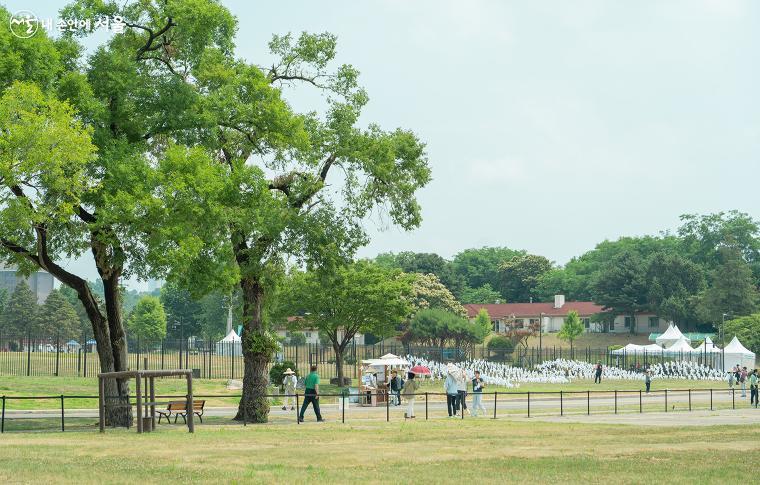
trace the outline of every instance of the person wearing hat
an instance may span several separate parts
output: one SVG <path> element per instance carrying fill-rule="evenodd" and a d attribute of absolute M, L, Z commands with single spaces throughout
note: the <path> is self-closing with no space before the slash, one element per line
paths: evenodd
<path fill-rule="evenodd" d="M 459 394 L 458 390 L 456 373 L 458 369 L 450 363 L 447 369 L 447 376 L 444 383 L 444 389 L 447 396 L 447 409 L 449 418 L 456 417 L 457 413 L 457 403 Z"/>
<path fill-rule="evenodd" d="M 295 410 L 295 392 L 297 383 L 297 379 L 294 372 L 291 368 L 287 368 L 287 369 L 283 374 L 284 378 L 282 384 L 284 388 L 285 394 L 282 410 L 287 410 L 288 402 L 291 410 Z"/>

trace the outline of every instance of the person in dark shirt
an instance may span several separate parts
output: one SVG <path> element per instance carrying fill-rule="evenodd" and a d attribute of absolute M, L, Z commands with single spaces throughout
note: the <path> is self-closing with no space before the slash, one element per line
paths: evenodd
<path fill-rule="evenodd" d="M 602 373 L 602 367 L 601 362 L 598 362 L 595 371 L 595 378 L 594 382 L 597 383 L 601 383 Z"/>
<path fill-rule="evenodd" d="M 474 373 L 474 376 L 472 380 L 473 396 L 472 411 L 472 416 L 477 417 L 478 415 L 478 411 L 482 410 L 485 414 L 486 410 L 482 403 L 482 394 L 485 383 L 481 377 L 480 372 L 476 370 Z"/>
<path fill-rule="evenodd" d="M 395 398 L 395 405 L 401 405 L 401 399 L 400 397 L 403 386 L 403 381 L 398 375 L 395 370 L 391 372 L 390 388 L 392 394 Z"/>

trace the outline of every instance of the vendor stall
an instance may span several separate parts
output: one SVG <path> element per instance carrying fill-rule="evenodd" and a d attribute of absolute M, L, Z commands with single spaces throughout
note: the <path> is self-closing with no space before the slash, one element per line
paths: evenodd
<path fill-rule="evenodd" d="M 360 405 L 365 406 L 376 406 L 387 401 L 389 392 L 389 377 L 392 370 L 399 370 L 403 371 L 411 366 L 409 362 L 391 353 L 381 356 L 380 358 L 363 360 L 363 375 L 360 390 L 361 396 Z"/>

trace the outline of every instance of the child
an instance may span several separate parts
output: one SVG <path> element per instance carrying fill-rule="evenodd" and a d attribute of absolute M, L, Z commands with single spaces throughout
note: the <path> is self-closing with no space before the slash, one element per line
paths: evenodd
<path fill-rule="evenodd" d="M 472 416 L 477 417 L 480 408 L 485 414 L 486 410 L 482 404 L 482 390 L 485 386 L 484 382 L 480 376 L 480 371 L 475 370 L 474 377 L 472 380 L 473 391 Z"/>

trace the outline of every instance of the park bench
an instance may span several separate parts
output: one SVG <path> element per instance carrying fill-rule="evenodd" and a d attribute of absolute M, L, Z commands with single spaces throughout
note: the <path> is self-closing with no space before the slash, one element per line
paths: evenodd
<path fill-rule="evenodd" d="M 169 402 L 165 411 L 157 411 L 159 415 L 159 424 L 164 416 L 167 420 L 167 422 L 171 422 L 169 420 L 172 415 L 174 416 L 174 423 L 176 423 L 178 417 L 182 417 L 185 422 L 187 414 L 186 405 L 186 401 L 173 401 Z M 202 416 L 204 412 L 205 400 L 193 400 L 193 412 L 199 419 L 202 424 Z"/>

